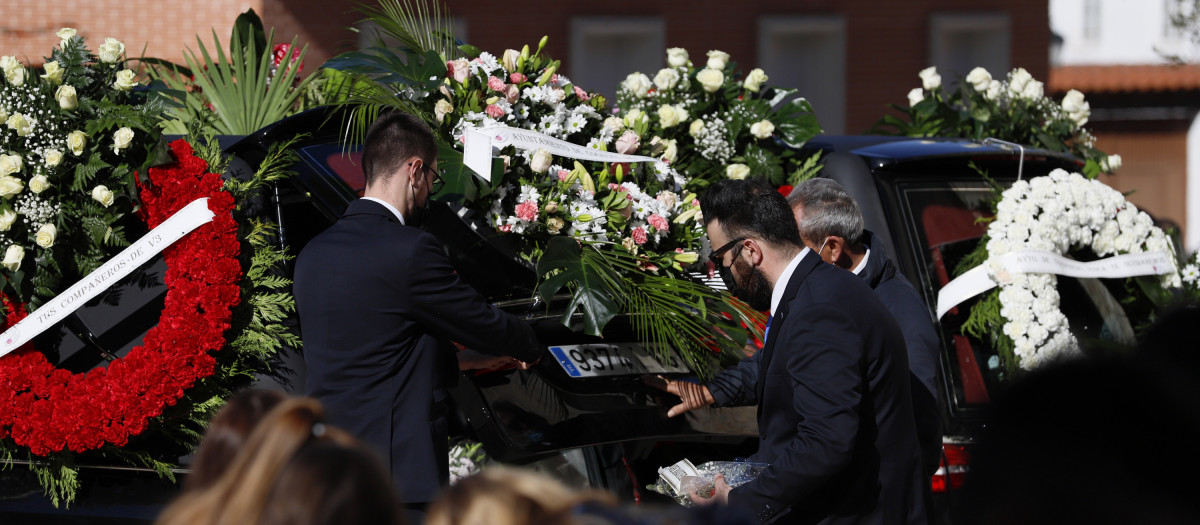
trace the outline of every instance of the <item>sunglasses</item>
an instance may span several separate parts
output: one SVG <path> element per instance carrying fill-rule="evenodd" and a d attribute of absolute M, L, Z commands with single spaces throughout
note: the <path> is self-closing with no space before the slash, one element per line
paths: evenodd
<path fill-rule="evenodd" d="M 742 237 L 733 240 L 721 247 L 713 251 L 709 256 L 710 260 L 715 264 L 719 266 L 722 265 L 722 260 L 724 253 L 728 251 L 747 239 L 746 237 Z"/>
<path fill-rule="evenodd" d="M 432 171 L 434 175 L 431 185 L 431 194 L 436 194 L 441 190 L 445 182 L 442 172 L 439 170 L 431 167 L 427 164 L 423 163 L 421 167 L 424 170 Z M 407 164 L 411 167 L 415 161 Z"/>

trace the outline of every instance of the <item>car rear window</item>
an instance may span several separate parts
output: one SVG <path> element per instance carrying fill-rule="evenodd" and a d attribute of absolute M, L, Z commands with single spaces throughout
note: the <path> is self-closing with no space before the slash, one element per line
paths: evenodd
<path fill-rule="evenodd" d="M 898 190 L 906 220 L 910 244 L 921 278 L 913 283 L 919 285 L 930 307 L 936 307 L 937 292 L 966 268 L 959 265 L 986 233 L 988 219 L 992 217 L 991 204 L 992 190 L 981 180 L 960 182 L 921 182 L 898 185 Z M 981 295 L 964 302 L 944 315 L 939 322 L 942 340 L 944 379 L 953 408 L 963 410 L 976 409 L 986 405 L 1007 378 L 993 345 L 964 334 L 961 329 L 972 307 L 981 299 Z M 1059 276 L 1058 285 L 1062 307 L 1076 336 L 1082 340 L 1122 340 L 1133 336 L 1129 323 L 1113 297 L 1112 288 L 1121 285 L 1119 281 L 1070 278 Z"/>

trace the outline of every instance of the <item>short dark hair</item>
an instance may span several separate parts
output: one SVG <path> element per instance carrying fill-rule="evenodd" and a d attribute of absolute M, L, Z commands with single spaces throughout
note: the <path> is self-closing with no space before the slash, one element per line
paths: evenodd
<path fill-rule="evenodd" d="M 381 116 L 372 124 L 367 133 L 363 150 L 362 160 L 365 182 L 369 186 L 378 180 L 384 180 L 396 172 L 407 159 L 413 156 L 419 157 L 427 164 L 436 158 L 438 149 L 431 128 L 422 120 L 412 115 L 398 111 L 392 111 Z"/>
<path fill-rule="evenodd" d="M 779 246 L 790 246 L 798 248 L 803 247 L 794 217 L 783 196 L 763 179 L 755 178 L 740 180 L 723 180 L 711 185 L 701 198 L 701 208 L 706 226 L 714 220 L 719 220 L 723 231 L 731 238 L 747 236 L 757 237 L 769 243 Z"/>
<path fill-rule="evenodd" d="M 814 242 L 832 236 L 841 237 L 850 246 L 857 246 L 863 241 L 864 221 L 860 210 L 856 203 L 846 190 L 838 182 L 825 178 L 811 178 L 794 187 L 787 200 L 792 207 L 799 206 L 803 208 L 805 218 L 798 226 L 801 236 Z"/>

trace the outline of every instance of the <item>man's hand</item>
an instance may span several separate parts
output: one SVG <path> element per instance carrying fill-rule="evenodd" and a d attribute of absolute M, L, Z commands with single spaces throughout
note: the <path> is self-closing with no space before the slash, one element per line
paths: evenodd
<path fill-rule="evenodd" d="M 687 381 L 675 381 L 669 380 L 660 375 L 646 381 L 650 385 L 675 395 L 681 399 L 681 403 L 671 408 L 667 413 L 668 417 L 674 417 L 692 410 L 712 405 L 715 401 L 709 389 L 705 386 Z"/>
<path fill-rule="evenodd" d="M 512 357 L 506 356 L 496 356 L 485 354 L 469 349 L 461 349 L 456 354 L 458 361 L 459 370 L 477 370 L 490 371 L 513 365 L 521 366 L 523 363 Z"/>
<path fill-rule="evenodd" d="M 714 503 L 724 504 L 728 504 L 728 496 L 732 488 L 726 482 L 723 474 L 717 474 L 714 480 L 714 492 L 712 497 L 703 497 L 694 490 L 688 492 L 689 499 L 695 504 L 702 506 L 710 505 Z"/>

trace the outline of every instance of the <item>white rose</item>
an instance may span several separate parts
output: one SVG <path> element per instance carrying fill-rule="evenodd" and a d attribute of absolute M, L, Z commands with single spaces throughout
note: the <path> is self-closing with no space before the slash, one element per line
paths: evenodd
<path fill-rule="evenodd" d="M 106 63 L 114 63 L 118 61 L 125 50 L 124 44 L 118 40 L 113 38 L 106 38 L 104 43 L 97 50 L 100 61 Z"/>
<path fill-rule="evenodd" d="M 17 213 L 12 208 L 5 205 L 0 211 L 0 231 L 8 231 L 17 218 Z"/>
<path fill-rule="evenodd" d="M 514 49 L 506 49 L 502 55 L 501 61 L 502 65 L 507 72 L 517 72 L 518 64 L 519 64 L 520 52 Z"/>
<path fill-rule="evenodd" d="M 625 125 L 624 121 L 620 117 L 610 116 L 603 121 L 603 130 L 614 134 L 624 129 Z"/>
<path fill-rule="evenodd" d="M 919 77 L 921 77 L 923 89 L 931 91 L 940 87 L 941 83 L 941 77 L 936 71 L 935 65 L 930 67 L 926 68 L 919 72 Z"/>
<path fill-rule="evenodd" d="M 8 155 L 0 154 L 0 176 L 8 176 L 20 172 L 23 166 L 23 158 L 19 155 Z"/>
<path fill-rule="evenodd" d="M 1110 155 L 1101 161 L 1101 169 L 1106 172 L 1113 172 L 1120 168 L 1122 164 L 1122 158 L 1118 153 L 1113 155 Z"/>
<path fill-rule="evenodd" d="M 633 127 L 640 122 L 645 120 L 647 118 L 645 113 L 639 109 L 635 108 L 628 111 L 623 119 L 624 127 Z"/>
<path fill-rule="evenodd" d="M 454 111 L 453 105 L 444 99 L 439 99 L 435 106 L 435 115 L 437 122 L 442 123 L 446 115 Z"/>
<path fill-rule="evenodd" d="M 64 70 L 57 61 L 52 61 L 47 63 L 43 66 L 45 73 L 40 77 L 48 82 L 55 85 L 61 84 L 64 72 Z"/>
<path fill-rule="evenodd" d="M 976 67 L 969 72 L 965 79 L 967 83 L 971 84 L 976 91 L 983 93 L 988 89 L 992 81 L 992 78 L 989 72 L 984 68 L 980 67 Z"/>
<path fill-rule="evenodd" d="M 113 137 L 114 141 L 113 146 L 113 150 L 114 154 L 120 154 L 121 150 L 128 148 L 130 145 L 134 136 L 134 131 L 128 127 L 121 127 L 114 133 Z"/>
<path fill-rule="evenodd" d="M 111 206 L 115 197 L 114 193 L 104 185 L 95 186 L 91 192 L 92 198 L 106 207 Z"/>
<path fill-rule="evenodd" d="M 77 130 L 69 133 L 66 141 L 67 147 L 74 155 L 79 156 L 83 154 L 83 149 L 87 143 L 87 135 L 81 131 Z"/>
<path fill-rule="evenodd" d="M 1028 83 L 1034 79 L 1031 74 L 1023 68 L 1017 68 L 1009 74 L 1009 83 L 1008 90 L 1015 96 L 1020 96 L 1024 91 Z"/>
<path fill-rule="evenodd" d="M 0 57 L 0 69 L 3 73 L 7 82 L 18 88 L 24 84 L 26 73 L 24 66 L 13 56 Z"/>
<path fill-rule="evenodd" d="M 77 30 L 73 28 L 67 27 L 63 27 L 55 33 L 60 39 L 60 47 L 65 47 L 69 42 L 71 38 L 77 34 Z"/>
<path fill-rule="evenodd" d="M 56 238 L 57 231 L 55 226 L 52 224 L 46 223 L 35 233 L 35 244 L 44 248 L 48 248 L 52 246 Z"/>
<path fill-rule="evenodd" d="M 130 69 L 124 69 L 116 74 L 115 80 L 113 84 L 114 88 L 121 91 L 127 91 L 138 85 L 138 83 L 135 79 L 135 73 Z"/>
<path fill-rule="evenodd" d="M 545 173 L 549 168 L 553 160 L 553 157 L 550 152 L 544 149 L 538 149 L 532 157 L 530 162 L 531 168 L 535 173 Z"/>
<path fill-rule="evenodd" d="M 750 129 L 751 134 L 757 138 L 761 139 L 765 139 L 770 137 L 775 129 L 775 126 L 768 120 L 762 120 L 752 125 Z"/>
<path fill-rule="evenodd" d="M 666 147 L 661 157 L 662 160 L 668 162 L 674 162 L 678 154 L 678 150 L 677 141 L 674 139 L 667 139 L 662 141 Z"/>
<path fill-rule="evenodd" d="M 70 85 L 62 85 L 55 91 L 55 98 L 61 108 L 68 111 L 76 109 L 78 106 L 77 93 L 74 87 Z"/>
<path fill-rule="evenodd" d="M 19 178 L 8 176 L 0 176 L 0 198 L 8 199 L 20 193 L 24 188 L 24 184 Z"/>
<path fill-rule="evenodd" d="M 705 122 L 701 119 L 697 119 L 692 121 L 689 127 L 689 135 L 695 138 L 699 138 L 703 133 L 705 128 Z"/>
<path fill-rule="evenodd" d="M 924 92 L 922 88 L 913 88 L 907 95 L 910 107 L 916 105 L 924 100 Z"/>
<path fill-rule="evenodd" d="M 680 79 L 680 74 L 676 69 L 664 68 L 659 71 L 654 78 L 653 82 L 659 89 L 664 91 L 673 89 L 678 83 Z"/>
<path fill-rule="evenodd" d="M 29 188 L 33 193 L 38 194 L 50 187 L 49 179 L 44 175 L 40 174 L 33 177 L 29 182 Z"/>
<path fill-rule="evenodd" d="M 987 90 L 983 95 L 986 100 L 993 101 L 997 99 L 1000 95 L 1002 90 L 1002 85 L 1000 81 L 996 80 L 992 80 L 988 85 Z"/>
<path fill-rule="evenodd" d="M 645 97 L 651 86 L 651 81 L 646 75 L 639 72 L 635 72 L 628 75 L 625 80 L 621 83 L 621 87 L 635 96 L 640 98 Z"/>
<path fill-rule="evenodd" d="M 1029 100 L 1036 100 L 1042 98 L 1044 94 L 1044 85 L 1042 82 L 1035 80 L 1030 80 L 1025 86 L 1025 88 L 1020 95 Z"/>
<path fill-rule="evenodd" d="M 727 178 L 741 180 L 739 179 L 744 179 L 749 175 L 750 171 L 749 167 L 747 165 L 738 163 L 727 165 L 726 170 L 726 174 Z"/>
<path fill-rule="evenodd" d="M 718 70 L 723 70 L 726 66 L 729 60 L 730 56 L 728 53 L 717 50 L 710 50 L 707 54 L 708 59 L 706 64 L 707 68 Z"/>
<path fill-rule="evenodd" d="M 761 68 L 755 68 L 749 72 L 743 83 L 743 87 L 749 91 L 753 92 L 757 92 L 761 89 L 761 85 L 769 79 L 769 78 Z"/>
<path fill-rule="evenodd" d="M 1084 100 L 1084 95 L 1078 91 L 1073 89 L 1068 91 L 1062 102 L 1062 108 L 1066 112 L 1068 117 L 1074 122 L 1077 127 L 1081 127 L 1086 124 L 1090 115 L 1090 104 Z"/>
<path fill-rule="evenodd" d="M 18 270 L 24 257 L 24 249 L 18 245 L 12 245 L 7 248 L 3 259 L 0 263 L 7 269 L 14 272 Z"/>
<path fill-rule="evenodd" d="M 687 113 L 679 106 L 666 104 L 659 107 L 657 113 L 659 117 L 660 124 L 664 129 L 675 126 L 687 118 Z"/>
<path fill-rule="evenodd" d="M 687 65 L 689 57 L 686 49 L 676 47 L 666 49 L 667 55 L 667 62 L 672 67 L 683 67 Z"/>
<path fill-rule="evenodd" d="M 724 75 L 719 69 L 706 68 L 697 73 L 696 79 L 703 87 L 707 92 L 711 93 L 720 89 L 724 81 Z"/>
<path fill-rule="evenodd" d="M 24 115 L 20 113 L 15 113 L 6 120 L 6 125 L 11 129 L 15 131 L 18 136 L 27 136 L 32 133 L 33 122 Z"/>

